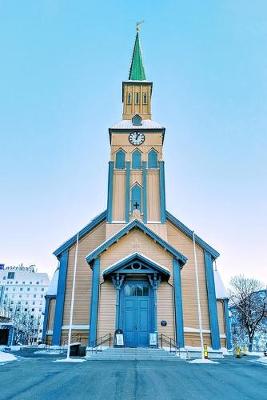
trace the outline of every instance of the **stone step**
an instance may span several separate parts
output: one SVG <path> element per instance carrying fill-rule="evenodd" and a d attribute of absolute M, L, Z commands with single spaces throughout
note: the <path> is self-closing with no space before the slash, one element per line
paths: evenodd
<path fill-rule="evenodd" d="M 107 360 L 114 361 L 118 361 L 139 360 L 146 361 L 144 360 L 153 361 L 181 361 L 179 357 L 173 352 L 171 353 L 166 351 L 162 349 L 144 348 L 109 348 L 104 350 L 95 352 L 90 352 L 90 349 L 87 353 L 87 359 L 90 360 L 109 361 Z"/>

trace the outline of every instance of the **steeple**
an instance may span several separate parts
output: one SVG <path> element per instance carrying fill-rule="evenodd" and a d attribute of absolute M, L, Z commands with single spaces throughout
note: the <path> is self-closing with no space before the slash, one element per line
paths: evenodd
<path fill-rule="evenodd" d="M 145 72 L 142 59 L 142 55 L 140 43 L 138 27 L 137 26 L 137 31 L 135 41 L 133 52 L 130 69 L 129 74 L 129 80 L 135 80 L 142 81 L 146 80 Z"/>

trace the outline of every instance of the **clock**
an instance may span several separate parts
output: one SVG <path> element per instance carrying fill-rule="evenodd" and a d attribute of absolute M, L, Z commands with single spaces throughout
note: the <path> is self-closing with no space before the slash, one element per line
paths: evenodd
<path fill-rule="evenodd" d="M 130 143 L 133 145 L 139 146 L 140 145 L 145 141 L 145 137 L 144 133 L 135 131 L 130 133 L 128 138 Z"/>

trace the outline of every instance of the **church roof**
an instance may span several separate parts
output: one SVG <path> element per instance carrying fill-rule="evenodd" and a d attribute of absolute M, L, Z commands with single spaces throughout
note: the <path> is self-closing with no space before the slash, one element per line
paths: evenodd
<path fill-rule="evenodd" d="M 93 219 L 83 228 L 78 232 L 79 239 L 83 238 L 83 237 L 101 223 L 106 220 L 107 211 L 105 210 L 100 214 Z M 168 220 L 191 239 L 193 239 L 193 231 L 191 230 L 169 212 L 166 210 L 167 221 Z M 220 254 L 213 248 L 209 245 L 202 239 L 199 236 L 195 235 L 195 240 L 198 245 L 212 255 L 215 260 Z M 67 250 L 76 242 L 77 238 L 77 233 L 55 250 L 53 254 L 58 257 L 66 250 Z"/>
<path fill-rule="evenodd" d="M 46 296 L 55 296 L 57 293 L 58 282 L 59 272 L 59 268 L 57 268 L 50 283 L 50 284 L 46 293 Z"/>
<path fill-rule="evenodd" d="M 141 45 L 140 44 L 139 33 L 137 32 L 136 36 L 135 41 L 131 63 L 129 74 L 129 80 L 133 80 L 135 81 L 137 80 L 142 81 L 146 80 L 145 72 L 142 59 Z"/>
<path fill-rule="evenodd" d="M 181 266 L 185 264 L 187 260 L 187 258 L 159 236 L 140 221 L 135 219 L 129 223 L 117 233 L 104 242 L 99 246 L 87 255 L 86 258 L 87 262 L 90 263 L 96 258 L 104 251 L 106 250 L 124 236 L 128 234 L 131 230 L 135 229 L 139 229 L 143 232 L 153 240 L 169 252 L 180 262 Z"/>
<path fill-rule="evenodd" d="M 113 125 L 110 129 L 165 129 L 162 125 L 154 121 L 147 119 L 148 120 L 143 119 L 141 122 L 141 125 L 134 125 L 131 119 L 129 120 L 122 120 L 119 122 Z"/>
<path fill-rule="evenodd" d="M 102 222 L 106 220 L 106 216 L 107 212 L 106 210 L 100 214 L 93 219 L 83 228 L 78 232 L 78 238 L 80 239 L 82 238 L 93 229 Z M 55 250 L 53 254 L 58 257 L 63 252 L 68 249 L 76 242 L 77 238 L 77 233 L 70 238 L 70 239 L 63 243 L 60 247 Z"/>
<path fill-rule="evenodd" d="M 218 270 L 214 270 L 214 278 L 216 297 L 218 299 L 222 299 L 229 298 L 228 294 L 224 285 L 222 279 Z"/>
<path fill-rule="evenodd" d="M 168 220 L 172 223 L 180 230 L 191 239 L 193 240 L 193 231 L 191 230 L 169 212 L 166 209 L 166 214 L 167 220 Z M 216 259 L 220 254 L 213 248 L 205 242 L 205 241 L 195 234 L 195 241 L 198 245 L 209 253 L 210 253 L 213 258 Z"/>

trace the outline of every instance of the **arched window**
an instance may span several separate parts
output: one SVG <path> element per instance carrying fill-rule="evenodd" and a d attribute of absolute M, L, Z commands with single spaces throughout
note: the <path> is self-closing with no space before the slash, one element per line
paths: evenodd
<path fill-rule="evenodd" d="M 141 211 L 141 187 L 137 184 L 136 184 L 132 187 L 131 192 L 131 210 L 133 213 L 133 210 L 137 209 Z"/>
<path fill-rule="evenodd" d="M 141 153 L 137 148 L 132 154 L 132 169 L 140 169 L 141 167 Z"/>
<path fill-rule="evenodd" d="M 133 116 L 132 121 L 133 125 L 139 126 L 142 125 L 142 119 L 140 115 L 137 114 Z"/>
<path fill-rule="evenodd" d="M 146 105 L 147 103 L 147 95 L 145 92 L 143 95 L 143 104 Z"/>
<path fill-rule="evenodd" d="M 135 93 L 135 104 L 138 105 L 139 103 L 139 93 Z"/>
<path fill-rule="evenodd" d="M 125 152 L 121 149 L 116 153 L 115 168 L 120 169 L 124 169 L 125 167 Z"/>
<path fill-rule="evenodd" d="M 153 148 L 148 154 L 148 168 L 157 168 L 158 166 L 158 154 Z"/>
<path fill-rule="evenodd" d="M 131 93 L 128 93 L 127 100 L 127 104 L 130 105 L 131 103 Z"/>

